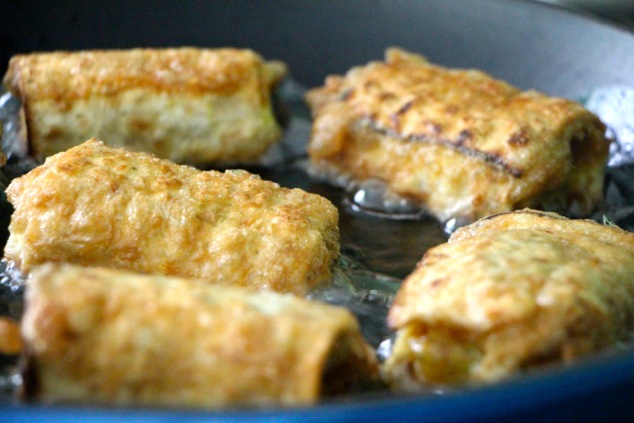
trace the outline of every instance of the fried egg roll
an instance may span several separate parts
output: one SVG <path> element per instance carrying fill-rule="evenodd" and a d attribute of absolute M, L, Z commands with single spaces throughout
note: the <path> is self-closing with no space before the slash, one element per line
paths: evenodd
<path fill-rule="evenodd" d="M 275 61 L 266 62 L 252 50 L 224 48 L 220 49 L 168 48 L 38 53 L 14 56 L 10 61 L 4 80 L 5 87 L 22 102 L 29 148 L 34 156 L 41 159 L 73 147 L 92 137 L 103 139 L 113 146 L 152 153 L 179 163 L 197 164 L 220 163 L 248 163 L 256 160 L 281 137 L 281 129 L 275 118 L 271 101 L 271 91 L 286 72 L 285 64 Z"/>
<path fill-rule="evenodd" d="M 276 293 L 257 293 L 241 288 L 212 286 L 198 281 L 155 275 L 140 275 L 115 269 L 89 268 L 59 264 L 46 264 L 34 270 L 28 279 L 25 302 L 26 308 L 21 328 L 26 347 L 26 364 L 24 394 L 26 398 L 44 403 L 97 403 L 123 405 L 191 406 L 207 408 L 289 406 L 314 404 L 324 395 L 344 391 L 356 383 L 377 377 L 378 369 L 374 352 L 361 336 L 356 319 L 345 309 Z"/>
<path fill-rule="evenodd" d="M 454 233 L 448 242 L 429 250 L 417 267 L 405 280 L 389 311 L 388 324 L 398 332 L 393 351 L 385 366 L 385 373 L 396 389 L 416 389 L 427 384 L 488 383 L 507 378 L 517 372 L 548 363 L 569 363 L 582 356 L 628 339 L 634 329 L 634 234 L 613 226 L 604 225 L 588 220 L 570 220 L 559 215 L 526 209 L 485 218 Z"/>
<path fill-rule="evenodd" d="M 15 209 L 9 227 L 10 236 L 5 247 L 5 257 L 16 262 L 21 271 L 28 273 L 35 265 L 47 262 L 66 262 L 90 266 L 116 267 L 141 272 L 204 279 L 212 283 L 244 286 L 256 289 L 305 294 L 317 284 L 331 281 L 331 267 L 339 253 L 338 211 L 326 198 L 297 189 L 287 189 L 242 170 L 224 171 L 203 171 L 146 154 L 109 146 L 98 140 L 92 139 L 65 152 L 49 157 L 43 165 L 12 181 L 5 193 Z"/>
<path fill-rule="evenodd" d="M 338 180 L 351 180 L 358 183 L 372 179 L 380 180 L 392 191 L 417 203 L 442 222 L 455 218 L 468 223 L 491 214 L 529 207 L 557 211 L 573 216 L 585 216 L 592 212 L 601 200 L 605 166 L 610 143 L 605 137 L 605 126 L 597 117 L 573 101 L 550 97 L 534 91 L 522 91 L 481 71 L 449 69 L 429 63 L 423 57 L 397 49 L 388 49 L 385 62 L 372 62 L 365 66 L 353 68 L 343 76 L 329 76 L 323 86 L 309 91 L 306 98 L 315 119 L 308 149 L 312 167 L 316 173 Z"/>

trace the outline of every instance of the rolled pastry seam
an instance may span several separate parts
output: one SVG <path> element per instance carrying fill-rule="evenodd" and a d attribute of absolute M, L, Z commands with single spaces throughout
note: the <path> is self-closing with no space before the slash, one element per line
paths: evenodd
<path fill-rule="evenodd" d="M 93 139 L 67 151 L 48 158 L 44 164 L 11 182 L 5 193 L 15 210 L 11 217 L 9 238 L 5 247 L 5 257 L 16 262 L 26 274 L 36 265 L 48 262 L 66 262 L 89 266 L 115 267 L 141 272 L 203 279 L 215 284 L 232 285 L 304 295 L 317 285 L 330 282 L 332 266 L 339 253 L 338 211 L 326 198 L 297 189 L 287 189 L 245 171 L 203 171 L 146 154 L 108 146 L 100 141 Z"/>
<path fill-rule="evenodd" d="M 89 268 L 60 264 L 46 264 L 31 272 L 26 289 L 26 307 L 21 329 L 27 353 L 23 395 L 28 399 L 46 403 L 97 403 L 127 405 L 187 406 L 209 408 L 287 406 L 312 405 L 324 394 L 344 391 L 356 383 L 377 378 L 378 368 L 373 351 L 361 336 L 356 319 L 345 309 L 274 293 L 256 293 L 240 288 L 210 286 L 199 281 L 153 275 L 140 275 L 113 269 Z"/>
<path fill-rule="evenodd" d="M 270 93 L 286 73 L 286 65 L 277 61 L 265 61 L 252 50 L 224 48 L 218 49 L 169 48 L 161 49 L 99 50 L 92 51 L 37 53 L 13 56 L 4 79 L 4 86 L 22 102 L 30 152 L 36 157 L 42 159 L 75 146 L 92 137 L 104 139 L 114 146 L 152 153 L 179 163 L 197 164 L 254 162 L 281 137 L 282 131 L 274 115 Z"/>
<path fill-rule="evenodd" d="M 383 181 L 393 192 L 415 201 L 443 222 L 455 218 L 468 223 L 491 214 L 529 207 L 557 211 L 576 216 L 587 216 L 600 203 L 609 142 L 605 137 L 605 125 L 594 115 L 575 102 L 532 91 L 522 91 L 481 71 L 450 69 L 431 64 L 421 56 L 393 48 L 387 50 L 385 62 L 373 62 L 350 70 L 343 76 L 329 76 L 323 86 L 310 90 L 306 98 L 314 117 L 313 129 L 308 149 L 313 170 L 332 179 L 360 182 L 372 179 Z"/>
<path fill-rule="evenodd" d="M 392 354 L 385 363 L 384 372 L 395 389 L 416 390 L 428 384 L 487 383 L 510 377 L 517 371 L 545 363 L 570 362 L 581 356 L 613 345 L 628 338 L 634 328 L 634 233 L 586 220 L 570 220 L 553 213 L 525 210 L 493 216 L 462 228 L 453 234 L 448 243 L 430 249 L 414 271 L 406 278 L 389 311 L 388 324 L 397 334 Z"/>

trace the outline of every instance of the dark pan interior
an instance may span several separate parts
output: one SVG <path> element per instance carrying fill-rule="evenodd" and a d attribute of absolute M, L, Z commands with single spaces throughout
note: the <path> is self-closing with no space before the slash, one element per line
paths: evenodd
<path fill-rule="evenodd" d="M 196 1 L 99 0 L 44 2 L 21 0 L 0 0 L 0 73 L 4 74 L 7 62 L 12 55 L 34 51 L 181 46 L 219 47 L 228 46 L 253 48 L 268 59 L 281 59 L 287 63 L 294 79 L 308 87 L 320 85 L 327 74 L 343 72 L 351 66 L 382 58 L 385 47 L 398 46 L 426 55 L 431 61 L 449 66 L 481 69 L 524 89 L 536 89 L 554 95 L 577 99 L 598 87 L 620 84 L 634 86 L 634 32 L 588 16 L 529 1 L 511 0 L 307 0 L 252 1 L 238 0 Z M 201 420 L 210 417 L 242 421 L 273 419 L 292 421 L 336 420 L 341 421 L 375 420 L 428 421 L 535 421 L 614 421 L 634 418 L 634 360 L 630 351 L 596 358 L 575 369 L 562 369 L 519 381 L 512 381 L 487 389 L 436 398 L 370 398 L 320 406 L 316 409 L 283 411 L 208 414 L 154 410 L 81 410 L 82 417 L 94 421 L 115 421 L 128 418 L 136 421 Z M 77 409 L 0 405 L 0 419 L 71 420 L 80 417 Z"/>
<path fill-rule="evenodd" d="M 254 48 L 268 58 L 280 58 L 287 62 L 295 78 L 309 87 L 320 84 L 326 74 L 345 71 L 348 67 L 381 57 L 386 46 L 400 46 L 426 55 L 430 60 L 451 66 L 480 68 L 523 88 L 536 88 L 554 95 L 575 96 L 597 86 L 618 83 L 634 83 L 634 44 L 632 34 L 626 30 L 608 26 L 584 16 L 573 15 L 563 10 L 528 1 L 508 0 L 349 0 L 269 1 L 219 0 L 211 2 L 197 1 L 164 1 L 150 2 L 142 0 L 86 1 L 68 0 L 50 5 L 35 1 L 0 1 L 0 71 L 4 72 L 8 58 L 15 53 L 42 50 L 67 49 L 122 48 L 140 46 L 233 46 Z"/>

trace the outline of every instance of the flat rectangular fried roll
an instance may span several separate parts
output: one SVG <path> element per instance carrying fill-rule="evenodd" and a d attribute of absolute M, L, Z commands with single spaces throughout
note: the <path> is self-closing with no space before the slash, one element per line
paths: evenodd
<path fill-rule="evenodd" d="M 132 405 L 190 406 L 207 408 L 289 406 L 314 404 L 324 395 L 343 392 L 354 384 L 373 380 L 379 372 L 373 351 L 361 336 L 356 319 L 345 309 L 276 293 L 256 293 L 240 288 L 212 286 L 197 281 L 156 275 L 140 275 L 115 269 L 89 268 L 59 264 L 46 264 L 34 270 L 27 281 L 25 311 L 21 328 L 26 350 L 24 388 L 26 398 L 44 403 L 74 402 Z"/>
<path fill-rule="evenodd" d="M 385 366 L 385 373 L 396 389 L 416 389 L 428 383 L 486 383 L 506 378 L 518 371 L 542 364 L 559 362 L 568 363 L 579 357 L 628 339 L 634 329 L 634 233 L 588 220 L 570 220 L 559 215 L 527 209 L 486 218 L 453 233 L 448 243 L 430 249 L 414 271 L 406 278 L 389 311 L 388 324 L 398 332 L 393 351 Z"/>
<path fill-rule="evenodd" d="M 10 235 L 4 250 L 6 258 L 15 261 L 23 272 L 28 272 L 36 265 L 48 262 L 66 262 L 84 265 L 123 268 L 140 272 L 198 278 L 221 284 L 245 286 L 256 289 L 305 294 L 315 285 L 331 280 L 331 267 L 339 253 L 338 211 L 326 198 L 297 189 L 287 189 L 242 170 L 225 171 L 203 171 L 146 154 L 109 146 L 98 140 L 92 139 L 65 152 L 49 157 L 43 165 L 12 181 L 5 192 L 14 209 L 9 227 Z"/>
<path fill-rule="evenodd" d="M 179 163 L 198 164 L 221 163 L 248 163 L 256 160 L 281 137 L 281 129 L 274 116 L 270 92 L 286 72 L 285 64 L 275 61 L 266 62 L 252 50 L 227 48 L 215 49 L 182 48 L 126 50 L 97 50 L 93 51 L 36 53 L 13 56 L 4 79 L 5 88 L 22 101 L 29 146 L 32 154 L 41 159 L 73 147 L 92 137 L 100 138 L 115 146 L 152 153 Z"/>
<path fill-rule="evenodd" d="M 385 62 L 374 62 L 350 70 L 343 76 L 329 76 L 323 86 L 309 91 L 306 98 L 315 118 L 308 150 L 313 168 L 317 173 L 360 182 L 372 179 L 383 181 L 391 191 L 416 201 L 441 221 L 456 219 L 468 223 L 491 214 L 529 207 L 556 211 L 575 216 L 588 215 L 601 200 L 605 166 L 609 148 L 604 125 L 597 117 L 575 102 L 530 91 L 521 91 L 480 71 L 449 69 L 431 64 L 420 56 L 397 49 L 388 49 Z"/>

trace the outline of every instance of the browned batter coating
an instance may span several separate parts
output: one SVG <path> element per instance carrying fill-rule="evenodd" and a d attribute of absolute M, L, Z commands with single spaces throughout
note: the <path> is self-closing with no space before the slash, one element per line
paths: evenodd
<path fill-rule="evenodd" d="M 443 222 L 457 216 L 468 222 L 495 213 L 526 207 L 550 209 L 573 215 L 588 215 L 601 200 L 603 179 L 609 144 L 604 135 L 605 128 L 598 118 L 577 103 L 531 91 L 521 91 L 480 71 L 450 69 L 430 64 L 422 57 L 397 49 L 389 49 L 384 62 L 372 62 L 365 66 L 353 68 L 343 76 L 329 76 L 324 86 L 309 91 L 307 100 L 313 111 L 314 121 L 309 150 L 312 165 L 317 171 L 330 176 L 341 174 L 358 181 L 376 178 L 385 182 L 392 191 L 416 200 Z"/>
<path fill-rule="evenodd" d="M 389 312 L 388 320 L 390 327 L 398 331 L 393 353 L 386 364 L 385 371 L 392 383 L 399 389 L 414 389 L 429 383 L 493 382 L 508 377 L 518 370 L 539 364 L 562 361 L 568 363 L 581 356 L 615 344 L 628 338 L 634 327 L 634 234 L 615 227 L 603 225 L 589 220 L 570 220 L 553 213 L 525 210 L 492 216 L 460 229 L 446 243 L 429 250 L 417 267 L 405 280 Z"/>
<path fill-rule="evenodd" d="M 163 407 L 201 407 L 206 408 L 295 406 L 316 404 L 324 395 L 345 392 L 358 382 L 374 380 L 378 375 L 378 366 L 372 349 L 361 336 L 356 318 L 345 309 L 276 293 L 256 293 L 243 289 L 208 285 L 203 282 L 156 275 L 139 275 L 119 270 L 47 264 L 34 270 L 27 283 L 26 308 L 22 329 L 27 351 L 24 393 L 27 398 L 44 403 L 60 402 L 120 405 L 157 405 Z"/>
<path fill-rule="evenodd" d="M 4 255 L 19 264 L 21 270 L 27 272 L 36 265 L 47 262 L 68 262 L 91 266 L 117 267 L 141 272 L 198 278 L 221 284 L 247 286 L 257 289 L 304 294 L 317 284 L 330 281 L 331 267 L 339 252 L 338 213 L 336 207 L 323 197 L 297 189 L 287 189 L 245 171 L 202 171 L 145 154 L 112 147 L 94 139 L 67 151 L 48 158 L 43 165 L 12 181 L 5 192 L 14 209 L 9 229 L 10 233 Z"/>
<path fill-rule="evenodd" d="M 201 164 L 220 162 L 253 162 L 281 137 L 281 129 L 273 116 L 270 92 L 287 71 L 282 62 L 266 62 L 252 50 L 230 49 L 169 48 L 165 49 L 99 50 L 91 51 L 39 53 L 13 56 L 4 79 L 5 87 L 23 102 L 29 145 L 33 154 L 42 159 L 77 145 L 91 137 L 107 140 L 112 145 L 147 152 L 182 163 Z"/>

